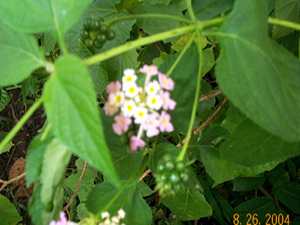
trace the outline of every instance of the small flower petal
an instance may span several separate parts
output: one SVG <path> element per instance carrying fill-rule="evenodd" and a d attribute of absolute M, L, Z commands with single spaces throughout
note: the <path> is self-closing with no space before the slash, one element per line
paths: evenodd
<path fill-rule="evenodd" d="M 117 115 L 115 118 L 115 123 L 113 125 L 113 129 L 116 134 L 121 135 L 127 131 L 132 121 L 131 120 L 131 119 L 122 115 Z"/>
<path fill-rule="evenodd" d="M 121 109 L 123 114 L 125 115 L 123 116 L 129 117 L 133 116 L 136 108 L 136 105 L 134 101 L 130 100 L 126 100 L 123 105 Z"/>
<path fill-rule="evenodd" d="M 154 95 L 158 93 L 160 89 L 160 84 L 156 81 L 151 81 L 153 82 L 149 82 L 146 87 L 145 90 L 148 95 Z"/>
<path fill-rule="evenodd" d="M 139 149 L 144 147 L 145 146 L 145 142 L 141 139 L 136 136 L 132 136 L 130 139 L 130 147 L 132 151 L 137 151 Z"/>
<path fill-rule="evenodd" d="M 175 129 L 174 128 L 171 122 L 170 123 L 171 119 L 171 116 L 167 113 L 163 111 L 161 114 L 159 121 L 159 127 L 160 131 L 165 132 L 171 132 Z"/>
<path fill-rule="evenodd" d="M 121 90 L 121 83 L 118 81 L 114 81 L 116 82 L 111 82 L 106 88 L 107 93 L 109 94 L 117 92 Z"/>
<path fill-rule="evenodd" d="M 165 75 L 166 74 L 159 73 L 159 75 L 158 76 L 161 87 L 166 90 L 173 90 L 174 88 L 174 81 L 170 78 Z"/>
<path fill-rule="evenodd" d="M 158 69 L 156 65 L 145 65 L 140 69 L 140 73 L 141 72 L 147 75 L 148 76 L 152 76 L 158 74 Z"/>
<path fill-rule="evenodd" d="M 146 103 L 148 107 L 155 110 L 159 110 L 162 106 L 163 102 L 162 101 L 161 96 L 157 95 L 151 95 L 147 97 Z"/>

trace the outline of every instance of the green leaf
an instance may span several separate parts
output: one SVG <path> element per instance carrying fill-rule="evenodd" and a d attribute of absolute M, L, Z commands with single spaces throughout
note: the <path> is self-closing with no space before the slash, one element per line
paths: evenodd
<path fill-rule="evenodd" d="M 193 4 L 193 8 L 197 17 L 200 19 L 204 20 L 205 19 L 209 19 L 221 14 L 227 11 L 231 8 L 233 4 L 233 0 L 200 0 L 202 1 L 197 0 L 193 0 L 192 2 Z"/>
<path fill-rule="evenodd" d="M 220 146 L 220 155 L 223 159 L 237 163 L 244 166 L 254 166 L 259 165 L 273 161 L 283 162 L 289 158 L 300 154 L 300 143 L 290 143 L 286 142 L 271 134 L 267 132 L 255 124 L 244 116 L 240 114 L 239 116 L 241 117 L 233 130 L 231 130 L 231 134 L 229 138 Z M 224 124 L 228 118 L 230 120 L 231 115 L 233 114 L 233 117 L 237 117 L 238 112 L 233 107 L 227 114 Z"/>
<path fill-rule="evenodd" d="M 93 0 L 67 0 L 69 1 L 61 0 L 24 0 L 21 2 L 17 0 L 13 0 L 9 1 L 1 1 L 0 6 L 1 22 L 10 26 L 15 29 L 19 31 L 31 33 L 35 33 L 48 31 L 55 30 L 60 33 L 64 33 L 68 29 L 77 21 L 83 12 L 87 7 Z"/>
<path fill-rule="evenodd" d="M 103 66 L 107 72 L 110 81 L 116 80 L 121 78 L 125 69 L 130 68 L 136 69 L 137 68 L 139 64 L 137 60 L 138 55 L 136 51 L 135 50 L 131 50 L 117 57 L 115 57 L 111 59 L 104 62 L 103 61 Z"/>
<path fill-rule="evenodd" d="M 298 214 L 300 213 L 300 185 L 299 183 L 291 182 L 290 183 L 286 183 L 278 187 L 273 190 L 274 194 L 279 201 L 289 209 L 295 213 Z"/>
<path fill-rule="evenodd" d="M 0 56 L 0 63 L 1 71 L 0 82 L 0 86 L 6 86 L 15 84 L 20 82 L 27 78 L 31 73 L 34 70 L 44 65 L 44 60 L 36 42 L 33 37 L 28 35 L 16 32 L 6 27 L 0 25 L 0 49 L 1 47 Z M 0 6 L 0 12 L 1 10 L 1 4 L 3 4 L 3 1 L 1 1 Z"/>
<path fill-rule="evenodd" d="M 300 119 L 299 115 L 300 109 L 300 64 L 299 60 L 286 50 L 268 37 L 268 32 L 267 19 L 268 13 L 266 1 L 254 0 L 237 0 L 233 12 L 226 20 L 220 31 L 216 33 L 222 46 L 222 52 L 216 68 L 218 82 L 225 95 L 245 114 L 259 125 L 273 134 L 290 142 L 295 142 L 300 140 Z"/>
<path fill-rule="evenodd" d="M 18 225 L 16 224 L 22 220 L 22 219 L 17 211 L 15 207 L 7 198 L 2 195 L 0 195 L 0 216 L 1 224 L 10 225 Z"/>
<path fill-rule="evenodd" d="M 276 18 L 278 18 L 288 20 L 295 22 L 300 22 L 300 2 L 297 0 L 275 0 L 275 11 L 274 13 Z M 293 32 L 293 30 L 279 26 L 274 26 L 272 32 L 272 36 L 277 39 L 278 38 L 285 36 Z"/>
<path fill-rule="evenodd" d="M 127 138 L 116 135 L 112 128 L 113 119 L 106 116 L 103 111 L 102 116 L 103 125 L 105 132 L 105 136 L 106 142 L 111 152 L 114 164 L 119 175 L 121 180 L 134 180 L 138 179 L 141 174 L 141 169 L 143 157 L 143 153 L 142 151 L 132 154 L 132 152 L 129 148 L 129 144 Z"/>
<path fill-rule="evenodd" d="M 265 181 L 265 177 L 263 176 L 257 176 L 255 177 L 243 178 L 239 178 L 235 179 L 232 183 L 233 183 L 233 191 L 250 191 L 254 189 L 257 189 L 258 187 L 263 185 Z"/>
<path fill-rule="evenodd" d="M 272 213 L 276 213 L 277 211 L 272 199 L 264 197 L 260 197 L 258 198 L 254 198 L 246 201 L 237 206 L 234 211 L 238 214 L 239 218 L 239 220 L 242 224 L 246 224 L 248 218 L 250 217 L 246 215 L 249 213 L 251 214 L 251 223 L 255 212 L 256 214 L 257 212 L 257 217 L 261 224 L 265 224 L 266 214 L 269 213 L 272 215 Z"/>
<path fill-rule="evenodd" d="M 181 220 L 196 220 L 203 217 L 207 217 L 212 215 L 212 211 L 211 207 L 207 202 L 205 198 L 202 193 L 192 187 L 188 187 L 181 190 L 178 192 L 176 192 L 176 195 L 167 197 L 162 199 L 162 202 Z"/>
<path fill-rule="evenodd" d="M 96 96 L 88 70 L 79 59 L 72 56 L 65 56 L 57 61 L 55 65 L 55 72 L 47 83 L 45 88 L 44 97 L 45 105 L 49 123 L 52 124 L 55 136 L 64 144 L 68 147 L 68 149 L 99 170 L 109 179 L 115 184 L 118 184 L 118 178 L 107 146 L 105 141 L 97 105 Z"/>
<path fill-rule="evenodd" d="M 71 157 L 70 153 L 65 146 L 56 139 L 53 139 L 47 147 L 44 155 L 42 168 L 41 173 L 41 185 L 42 183 L 41 192 L 41 200 L 43 204 L 47 206 L 51 202 L 54 197 L 57 188 L 61 181 L 64 177 L 65 169 L 68 164 Z"/>
<path fill-rule="evenodd" d="M 147 225 L 151 224 L 152 220 L 151 210 L 150 208 L 142 197 L 140 190 L 137 187 L 136 183 L 124 183 L 121 189 L 116 188 L 107 182 L 104 182 L 96 186 L 90 194 L 87 203 L 88 208 L 91 212 L 95 214 L 99 214 L 104 211 L 108 211 L 112 215 L 116 214 L 116 213 L 121 207 L 126 213 L 125 224 L 143 225 Z"/>
<path fill-rule="evenodd" d="M 26 172 L 26 184 L 28 187 L 34 182 L 35 182 L 39 181 L 42 168 L 43 164 L 44 155 L 47 148 L 52 139 L 49 138 L 45 140 L 41 140 L 41 136 L 39 135 L 40 136 L 36 136 L 29 146 L 28 151 L 26 158 L 25 170 Z"/>
<path fill-rule="evenodd" d="M 53 199 L 47 206 L 42 202 L 41 197 L 41 185 L 39 184 L 34 187 L 34 190 L 29 203 L 28 210 L 31 216 L 31 219 L 34 225 L 49 225 L 50 221 L 57 217 L 63 206 L 63 202 L 64 192 L 63 188 L 60 186 L 57 187 L 54 194 Z"/>
<path fill-rule="evenodd" d="M 214 186 L 223 182 L 231 180 L 237 177 L 251 177 L 261 173 L 265 171 L 269 171 L 275 167 L 280 163 L 276 161 L 271 161 L 263 164 L 259 164 L 254 166 L 244 166 L 234 162 L 223 159 L 220 155 L 220 151 L 213 149 L 207 149 L 205 150 L 201 150 L 201 159 L 204 165 L 207 172 L 214 181 Z"/>
<path fill-rule="evenodd" d="M 146 18 L 144 19 L 138 19 L 137 21 L 137 25 L 143 29 L 143 31 L 149 34 L 153 34 L 165 31 L 170 29 L 175 28 L 181 24 L 177 21 L 166 19 Z M 182 16 L 182 10 L 176 5 L 170 4 L 172 5 L 160 4 L 152 4 L 152 1 L 146 1 L 142 3 L 144 4 L 139 4 L 135 9 L 134 7 L 133 12 L 137 14 L 150 13 L 157 13 L 167 15 L 174 15 L 179 17 Z"/>
<path fill-rule="evenodd" d="M 175 88 L 171 95 L 176 101 L 176 107 L 172 115 L 172 120 L 176 131 L 185 133 L 188 127 L 192 110 L 194 97 L 195 96 L 196 82 L 195 83 L 197 73 L 199 60 L 198 59 L 197 47 L 195 45 L 191 45 L 191 46 L 185 53 L 179 62 L 170 76 L 175 82 Z M 165 61 L 163 65 L 161 65 L 160 70 L 165 73 L 169 70 L 176 60 L 179 54 L 174 55 L 170 55 Z"/>

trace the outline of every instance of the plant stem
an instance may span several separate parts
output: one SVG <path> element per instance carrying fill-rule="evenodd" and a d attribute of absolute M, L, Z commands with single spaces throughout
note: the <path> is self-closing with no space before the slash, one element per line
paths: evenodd
<path fill-rule="evenodd" d="M 191 17 L 192 21 L 197 21 L 197 19 L 193 10 L 192 4 L 192 0 L 186 0 L 187 9 L 190 17 Z"/>
<path fill-rule="evenodd" d="M 43 100 L 41 98 L 37 100 L 22 117 L 14 127 L 14 128 L 10 130 L 10 131 L 1 142 L 0 145 L 0 153 L 3 151 L 8 144 L 22 128 L 24 125 L 33 114 L 41 105 Z"/>
<path fill-rule="evenodd" d="M 172 65 L 167 72 L 166 75 L 169 76 L 171 75 L 178 64 L 181 60 L 184 55 L 191 45 L 193 43 L 194 39 L 194 35 L 193 35 L 181 51 L 180 53 L 173 64 Z"/>
<path fill-rule="evenodd" d="M 166 19 L 171 20 L 188 23 L 191 23 L 191 21 L 185 18 L 179 16 L 163 14 L 150 13 L 147 13 L 143 14 L 135 14 L 122 16 L 114 18 L 111 19 L 106 21 L 106 24 L 110 26 L 120 21 L 137 19 L 141 18 L 145 18 L 162 19 Z"/>
<path fill-rule="evenodd" d="M 130 50 L 135 49 L 144 45 L 150 44 L 159 41 L 178 36 L 193 31 L 197 29 L 201 30 L 208 27 L 220 24 L 223 20 L 223 18 L 215 18 L 215 19 L 204 21 L 198 21 L 197 23 L 190 25 L 184 26 L 177 28 L 164 32 L 156 34 L 147 37 L 136 39 L 138 40 L 131 41 L 119 46 L 109 50 L 105 51 L 101 53 L 90 57 L 82 61 L 87 65 L 92 65 L 103 61 L 108 59 L 126 52 Z"/>
<path fill-rule="evenodd" d="M 200 42 L 199 44 L 199 39 L 196 38 L 195 41 L 196 42 L 199 54 L 199 64 L 196 87 L 195 95 L 193 105 L 190 122 L 189 125 L 188 130 L 183 147 L 179 155 L 178 156 L 177 160 L 181 161 L 184 160 L 185 156 L 187 152 L 190 140 L 192 136 L 193 128 L 196 117 L 196 112 L 197 112 L 200 94 L 201 88 L 201 82 L 203 67 L 203 63 L 204 61 L 203 56 L 203 52 Z"/>
<path fill-rule="evenodd" d="M 269 17 L 268 20 L 269 23 L 273 25 L 283 26 L 284 27 L 300 31 L 300 24 L 298 23 L 293 22 L 277 18 Z"/>
<path fill-rule="evenodd" d="M 130 50 L 135 49 L 141 46 L 149 44 L 166 39 L 184 34 L 190 31 L 194 30 L 196 25 L 187 25 L 189 26 L 185 26 L 157 34 L 142 38 L 132 41 L 126 43 L 122 45 L 94 56 L 84 60 L 84 63 L 88 65 L 92 65 L 108 59 L 126 52 Z"/>

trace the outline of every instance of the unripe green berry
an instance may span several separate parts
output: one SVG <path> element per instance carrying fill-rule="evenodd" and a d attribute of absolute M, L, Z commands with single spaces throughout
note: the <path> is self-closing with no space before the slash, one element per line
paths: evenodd
<path fill-rule="evenodd" d="M 109 40 L 113 40 L 115 37 L 115 32 L 112 30 L 108 30 L 105 34 L 107 39 Z"/>

